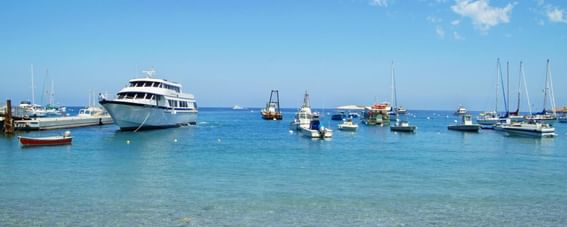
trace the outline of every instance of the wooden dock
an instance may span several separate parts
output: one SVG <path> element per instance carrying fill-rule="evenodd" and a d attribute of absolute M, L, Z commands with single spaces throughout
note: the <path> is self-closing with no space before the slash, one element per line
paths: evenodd
<path fill-rule="evenodd" d="M 101 115 L 99 116 L 79 116 L 63 117 L 43 118 L 39 118 L 28 120 L 18 120 L 14 121 L 14 128 L 17 130 L 44 130 L 61 129 L 92 126 L 111 124 L 114 123 L 110 115 Z"/>

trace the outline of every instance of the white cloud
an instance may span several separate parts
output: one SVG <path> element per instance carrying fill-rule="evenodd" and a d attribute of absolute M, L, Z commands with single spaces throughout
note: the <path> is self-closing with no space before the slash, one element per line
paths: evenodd
<path fill-rule="evenodd" d="M 426 20 L 430 22 L 431 23 L 438 24 L 436 23 L 441 23 L 442 21 L 442 19 L 434 16 L 429 16 L 425 18 L 427 19 Z"/>
<path fill-rule="evenodd" d="M 451 25 L 456 26 L 457 26 L 461 23 L 460 22 L 459 20 L 453 20 L 451 23 Z"/>
<path fill-rule="evenodd" d="M 437 26 L 436 29 L 436 33 L 439 38 L 444 39 L 445 35 L 445 32 L 441 26 Z"/>
<path fill-rule="evenodd" d="M 560 9 L 556 7 L 548 7 L 546 12 L 547 18 L 548 16 L 549 21 L 557 23 L 567 23 L 567 18 L 563 9 Z"/>
<path fill-rule="evenodd" d="M 388 7 L 389 3 L 390 5 L 391 0 L 371 0 L 370 3 L 371 5 L 381 7 Z"/>
<path fill-rule="evenodd" d="M 509 3 L 504 7 L 501 8 L 497 7 L 489 6 L 490 0 L 456 0 L 456 4 L 450 7 L 456 13 L 464 17 L 470 17 L 476 29 L 483 31 L 486 31 L 495 26 L 502 23 L 510 23 L 510 15 L 514 6 L 513 4 Z"/>
<path fill-rule="evenodd" d="M 464 37 L 459 34 L 458 32 L 454 31 L 453 34 L 453 38 L 456 40 L 464 40 Z"/>

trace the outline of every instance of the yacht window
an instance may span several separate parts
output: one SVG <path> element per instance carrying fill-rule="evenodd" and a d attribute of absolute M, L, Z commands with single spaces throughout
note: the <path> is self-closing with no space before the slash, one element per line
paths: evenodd
<path fill-rule="evenodd" d="M 133 99 L 134 97 L 134 93 L 128 93 L 125 95 L 125 99 Z"/>
<path fill-rule="evenodd" d="M 119 94 L 117 98 L 118 99 L 123 99 L 124 98 L 124 94 Z"/>
<path fill-rule="evenodd" d="M 155 100 L 155 95 L 151 94 L 151 95 L 150 99 L 153 100 Z"/>
<path fill-rule="evenodd" d="M 151 99 L 151 97 L 152 95 L 150 94 L 146 94 L 145 99 Z"/>
<path fill-rule="evenodd" d="M 154 82 L 153 85 L 153 87 L 159 87 L 159 83 L 158 82 Z"/>

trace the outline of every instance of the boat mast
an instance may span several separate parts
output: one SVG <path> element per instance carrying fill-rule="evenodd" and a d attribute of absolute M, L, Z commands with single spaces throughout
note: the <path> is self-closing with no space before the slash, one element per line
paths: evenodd
<path fill-rule="evenodd" d="M 501 88 L 503 95 L 504 105 L 506 112 L 506 118 L 507 116 L 508 111 L 507 106 L 508 108 L 506 97 L 506 92 L 504 87 L 504 83 L 502 73 L 501 65 L 499 59 L 498 61 L 500 80 L 501 83 L 499 84 L 502 84 L 502 90 Z"/>
<path fill-rule="evenodd" d="M 31 64 L 31 79 L 32 87 L 31 85 L 32 93 L 32 104 L 35 104 L 35 98 L 34 83 L 34 71 L 33 64 Z"/>
<path fill-rule="evenodd" d="M 506 100 L 507 98 L 507 104 L 506 108 L 507 112 L 506 115 L 509 116 L 510 110 L 510 85 L 509 68 L 509 61 L 507 61 L 507 95 Z"/>
<path fill-rule="evenodd" d="M 391 69 L 392 79 L 392 87 L 393 95 L 394 105 L 396 109 L 396 113 L 397 111 L 398 106 L 397 99 L 397 94 L 395 78 L 395 71 L 394 62 L 392 61 Z"/>
<path fill-rule="evenodd" d="M 545 85 L 544 92 L 544 98 L 543 109 L 542 114 L 545 114 L 546 112 L 547 99 L 548 89 L 548 79 L 549 73 L 548 75 L 549 63 L 549 59 L 547 60 L 546 71 Z"/>
<path fill-rule="evenodd" d="M 525 94 L 526 92 L 526 97 L 528 105 L 529 114 L 532 115 L 532 112 L 530 100 L 528 91 L 527 84 L 525 76 L 525 73 L 523 67 L 523 62 L 520 62 L 520 69 L 522 77 L 524 84 Z"/>
<path fill-rule="evenodd" d="M 498 113 L 498 104 L 499 94 L 498 96 L 499 90 L 499 75 L 500 65 L 499 58 L 497 58 L 496 77 L 496 97 L 495 104 L 496 102 L 495 109 L 495 113 Z"/>
<path fill-rule="evenodd" d="M 520 104 L 521 94 L 521 73 L 519 76 L 518 85 L 518 89 L 517 104 L 516 115 L 519 115 Z M 521 71 L 522 60 L 520 63 L 520 69 Z"/>
<path fill-rule="evenodd" d="M 555 118 L 556 114 L 556 100 L 555 100 L 553 84 L 551 70 L 550 61 L 548 58 L 547 63 L 547 73 L 549 76 L 550 97 L 550 98 L 553 115 Z"/>
<path fill-rule="evenodd" d="M 276 90 L 277 104 L 277 111 L 275 112 L 280 112 L 280 107 L 279 98 L 279 94 L 278 90 Z"/>
<path fill-rule="evenodd" d="M 310 104 L 309 95 L 307 92 L 307 89 L 305 92 L 304 98 L 304 102 L 302 107 L 305 107 L 310 108 Z"/>

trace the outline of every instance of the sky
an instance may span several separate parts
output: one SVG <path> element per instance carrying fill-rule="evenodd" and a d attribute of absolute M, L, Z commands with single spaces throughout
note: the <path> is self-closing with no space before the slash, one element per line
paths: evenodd
<path fill-rule="evenodd" d="M 282 107 L 300 107 L 305 89 L 310 93 L 312 106 L 326 108 L 350 104 L 369 105 L 377 101 L 391 101 L 391 63 L 395 64 L 398 104 L 410 109 L 454 110 L 461 104 L 472 110 L 493 110 L 495 105 L 496 61 L 500 57 L 506 76 L 506 61 L 510 62 L 511 92 L 515 98 L 519 71 L 519 61 L 523 62 L 531 102 L 534 109 L 542 109 L 546 62 L 550 58 L 557 105 L 567 106 L 567 64 L 567 2 L 560 0 L 412 0 L 356 0 L 216 1 L 182 0 L 146 1 L 104 1 L 44 1 L 0 1 L 0 99 L 31 100 L 31 67 L 33 63 L 37 103 L 54 80 L 56 102 L 68 106 L 87 105 L 90 91 L 114 94 L 127 84 L 128 80 L 142 75 L 141 70 L 154 68 L 158 77 L 182 83 L 184 91 L 194 94 L 200 107 L 228 107 L 233 106 L 260 107 L 266 104 L 271 89 L 279 89 Z"/>

